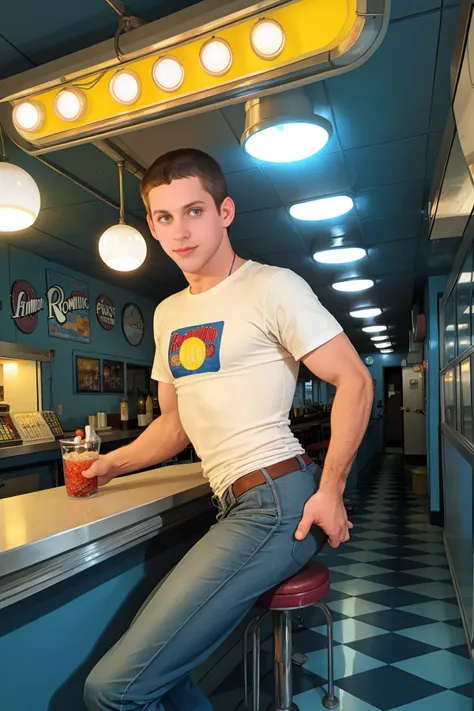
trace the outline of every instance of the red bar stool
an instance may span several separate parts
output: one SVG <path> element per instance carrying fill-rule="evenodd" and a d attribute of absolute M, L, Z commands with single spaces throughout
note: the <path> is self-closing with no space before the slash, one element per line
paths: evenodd
<path fill-rule="evenodd" d="M 334 693 L 333 642 L 333 622 L 330 610 L 322 600 L 330 590 L 330 578 L 329 571 L 322 563 L 311 561 L 295 575 L 265 593 L 255 605 L 266 611 L 251 621 L 246 629 L 244 639 L 244 675 L 245 707 L 248 708 L 248 674 L 247 670 L 248 636 L 252 635 L 252 711 L 260 711 L 260 633 L 262 621 L 272 614 L 273 620 L 274 663 L 274 701 L 271 707 L 272 711 L 300 711 L 293 701 L 292 678 L 292 611 L 314 606 L 319 608 L 325 613 L 328 635 L 328 692 L 322 699 L 323 706 L 327 709 L 335 709 L 340 702 Z"/>

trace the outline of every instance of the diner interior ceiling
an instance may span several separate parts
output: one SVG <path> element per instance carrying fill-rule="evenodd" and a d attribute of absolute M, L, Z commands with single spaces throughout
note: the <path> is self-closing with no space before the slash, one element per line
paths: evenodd
<path fill-rule="evenodd" d="M 330 119 L 335 133 L 323 150 L 313 158 L 293 165 L 269 165 L 252 160 L 240 147 L 239 140 L 244 127 L 244 104 L 233 106 L 130 133 L 117 140 L 145 167 L 163 151 L 183 146 L 203 148 L 221 162 L 238 213 L 230 235 L 236 251 L 244 257 L 293 269 L 308 281 L 323 303 L 336 315 L 361 353 L 372 349 L 369 337 L 360 330 L 363 323 L 348 316 L 352 308 L 378 306 L 384 311 L 378 321 L 386 324 L 396 348 L 407 348 L 412 303 L 418 299 L 428 276 L 448 273 L 461 239 L 428 240 L 427 206 L 436 160 L 450 105 L 450 63 L 456 32 L 460 3 L 452 0 L 392 0 L 391 20 L 386 38 L 375 54 L 358 69 L 306 87 L 316 112 Z M 2 234 L 1 240 L 159 301 L 184 285 L 182 275 L 148 234 L 139 194 L 139 181 L 129 173 L 125 176 L 126 219 L 140 229 L 148 241 L 148 257 L 143 267 L 133 274 L 114 273 L 101 262 L 96 246 L 101 232 L 117 220 L 116 210 L 8 142 L 9 158 L 34 176 L 42 193 L 42 209 L 34 226 L 20 233 Z M 47 9 L 35 0 L 5 3 L 0 12 L 0 79 L 114 36 L 118 17 L 104 0 L 83 0 L 79 3 L 49 0 Z M 114 162 L 93 145 L 85 145 L 49 154 L 45 157 L 111 199 L 117 201 L 117 174 Z M 354 197 L 356 208 L 343 218 L 317 223 L 298 223 L 287 214 L 291 202 L 343 192 Z M 317 265 L 312 258 L 313 251 L 335 245 L 364 246 L 369 256 L 356 264 L 336 267 Z M 193 4 L 192 0 L 127 0 L 128 9 L 145 20 L 155 19 Z M 341 294 L 331 289 L 332 282 L 354 276 L 373 278 L 376 287 L 361 294 Z"/>

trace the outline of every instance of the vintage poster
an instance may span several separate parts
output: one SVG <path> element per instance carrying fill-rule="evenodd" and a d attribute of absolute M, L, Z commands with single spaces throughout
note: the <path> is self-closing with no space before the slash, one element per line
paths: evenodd
<path fill-rule="evenodd" d="M 83 343 L 90 343 L 90 325 L 89 308 L 88 285 L 84 282 L 75 279 L 69 276 L 48 269 L 46 270 L 47 292 L 48 326 L 49 334 L 53 337 L 77 341 Z"/>

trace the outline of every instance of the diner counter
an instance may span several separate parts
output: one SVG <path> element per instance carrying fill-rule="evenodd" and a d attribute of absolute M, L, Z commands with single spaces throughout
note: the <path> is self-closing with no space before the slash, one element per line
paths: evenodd
<path fill-rule="evenodd" d="M 63 486 L 0 500 L 0 608 L 53 584 L 156 534 L 160 529 L 174 527 L 211 507 L 209 485 L 203 477 L 200 462 L 169 466 L 118 478 L 101 488 L 97 496 L 82 500 L 69 498 Z"/>
<path fill-rule="evenodd" d="M 59 439 L 52 441 L 26 443 L 19 445 L 13 445 L 0 447 L 0 460 L 50 451 L 56 451 L 59 457 L 60 451 Z M 139 436 L 143 432 L 143 428 L 141 429 L 136 428 L 127 430 L 114 429 L 100 434 L 101 439 L 104 444 L 124 440 L 133 439 Z M 74 437 L 75 432 L 65 432 L 61 439 L 69 439 Z"/>

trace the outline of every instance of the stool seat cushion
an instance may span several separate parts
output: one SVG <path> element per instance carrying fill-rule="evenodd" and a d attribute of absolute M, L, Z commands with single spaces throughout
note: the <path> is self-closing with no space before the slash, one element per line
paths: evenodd
<path fill-rule="evenodd" d="M 322 563 L 311 561 L 295 575 L 263 594 L 256 604 L 257 607 L 269 610 L 288 610 L 311 605 L 319 601 L 326 596 L 330 588 L 330 577 L 329 570 Z"/>

